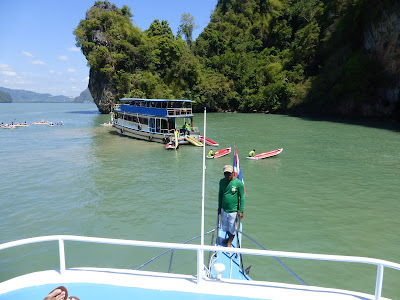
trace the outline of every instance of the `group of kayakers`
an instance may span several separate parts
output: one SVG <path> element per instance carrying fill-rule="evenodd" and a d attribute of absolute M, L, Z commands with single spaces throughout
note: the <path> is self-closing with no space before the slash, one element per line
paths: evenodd
<path fill-rule="evenodd" d="M 24 127 L 28 127 L 29 125 L 26 121 L 22 123 L 20 122 L 16 122 L 6 123 L 6 125 L 3 121 L 0 125 L 0 128 L 9 128 Z M 57 122 L 52 122 L 41 120 L 43 121 L 36 121 L 31 124 L 37 125 L 41 125 L 56 126 L 62 126 L 65 124 L 61 121 Z"/>
<path fill-rule="evenodd" d="M 4 123 L 3 121 L 0 125 L 1 128 L 14 128 L 18 126 L 29 126 L 26 121 L 23 123 L 18 122 L 14 123 L 14 122 L 4 124 Z"/>
<path fill-rule="evenodd" d="M 209 153 L 208 151 L 208 156 L 210 157 L 214 156 L 214 152 L 213 149 L 210 149 Z M 250 151 L 248 156 L 251 157 L 253 157 L 255 154 L 255 149 L 254 149 Z"/>

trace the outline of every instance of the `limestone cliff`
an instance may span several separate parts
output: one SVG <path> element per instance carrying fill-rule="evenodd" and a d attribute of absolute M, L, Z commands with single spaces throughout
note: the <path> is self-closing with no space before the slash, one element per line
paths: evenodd
<path fill-rule="evenodd" d="M 364 114 L 378 117 L 382 116 L 400 120 L 400 42 L 400 5 L 394 5 L 394 7 L 386 8 L 378 20 L 367 25 L 364 34 L 364 47 L 368 52 L 371 58 L 375 60 L 383 67 L 381 72 L 384 79 L 378 91 L 378 100 L 373 104 L 364 106 Z"/>
<path fill-rule="evenodd" d="M 106 33 L 105 34 L 104 24 L 96 26 L 92 26 L 93 24 L 89 23 L 94 17 L 106 12 L 116 12 L 120 10 L 113 4 L 110 4 L 107 0 L 104 2 L 96 2 L 92 8 L 87 11 L 85 20 L 91 25 L 85 27 L 85 37 L 88 39 L 83 42 L 81 47 L 83 53 L 89 61 L 90 69 L 89 80 L 88 87 L 95 103 L 101 113 L 107 113 L 111 112 L 114 104 L 118 100 L 118 96 L 115 87 L 110 76 L 106 76 L 100 69 L 105 65 L 91 65 L 90 55 L 100 49 L 105 52 L 109 51 L 112 44 L 110 36 Z"/>

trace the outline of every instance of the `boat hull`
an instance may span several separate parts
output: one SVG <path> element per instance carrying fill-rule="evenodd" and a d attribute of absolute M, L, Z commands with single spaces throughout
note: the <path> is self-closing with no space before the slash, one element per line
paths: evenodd
<path fill-rule="evenodd" d="M 215 154 L 212 156 L 207 156 L 208 159 L 210 159 L 222 157 L 229 154 L 230 152 L 231 154 L 231 147 L 223 149 L 222 149 L 213 153 Z"/>
<path fill-rule="evenodd" d="M 166 144 L 167 138 L 171 141 L 174 137 L 173 133 L 169 134 L 153 133 L 154 132 L 143 131 L 119 125 L 120 124 L 114 124 L 114 127 L 119 134 L 130 137 L 143 140 L 154 142 L 162 143 Z"/>
<path fill-rule="evenodd" d="M 200 135 L 199 138 L 199 139 L 201 142 L 205 142 L 207 145 L 214 146 L 219 146 L 219 144 L 218 143 L 207 138 L 204 139 L 204 137 Z"/>
<path fill-rule="evenodd" d="M 281 149 L 278 149 L 262 153 L 255 155 L 251 157 L 246 157 L 249 159 L 254 160 L 258 160 L 267 158 L 275 156 L 280 154 L 283 150 L 283 148 L 279 148 Z"/>

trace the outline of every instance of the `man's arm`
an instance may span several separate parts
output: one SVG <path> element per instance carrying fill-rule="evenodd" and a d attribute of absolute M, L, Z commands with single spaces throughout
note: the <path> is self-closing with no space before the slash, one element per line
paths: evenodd
<path fill-rule="evenodd" d="M 242 183 L 239 187 L 239 191 L 240 207 L 240 213 L 243 215 L 245 203 L 245 197 L 244 186 Z"/>

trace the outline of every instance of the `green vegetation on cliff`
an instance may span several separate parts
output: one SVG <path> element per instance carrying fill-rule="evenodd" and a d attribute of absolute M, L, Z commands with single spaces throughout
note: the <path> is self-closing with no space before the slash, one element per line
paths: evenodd
<path fill-rule="evenodd" d="M 363 46 L 365 32 L 370 24 L 379 19 L 383 10 L 391 2 L 384 0 L 371 1 L 360 0 L 219 0 L 208 25 L 194 43 L 191 35 L 195 24 L 191 14 L 183 14 L 177 37 L 173 35 L 167 21 L 155 20 L 144 33 L 132 24 L 130 9 L 125 6 L 121 9 L 100 0 L 87 12 L 86 19 L 81 21 L 75 32 L 77 45 L 81 47 L 91 69 L 91 81 L 88 85 L 94 95 L 94 90 L 105 89 L 101 95 L 112 95 L 111 102 L 115 103 L 121 97 L 172 98 L 188 98 L 194 100 L 197 108 L 207 106 L 210 110 L 287 112 L 292 111 L 313 111 L 326 114 L 331 113 L 357 114 L 365 104 L 370 104 L 376 101 L 383 78 L 380 64 Z M 94 98 L 100 108 L 102 100 Z"/>

